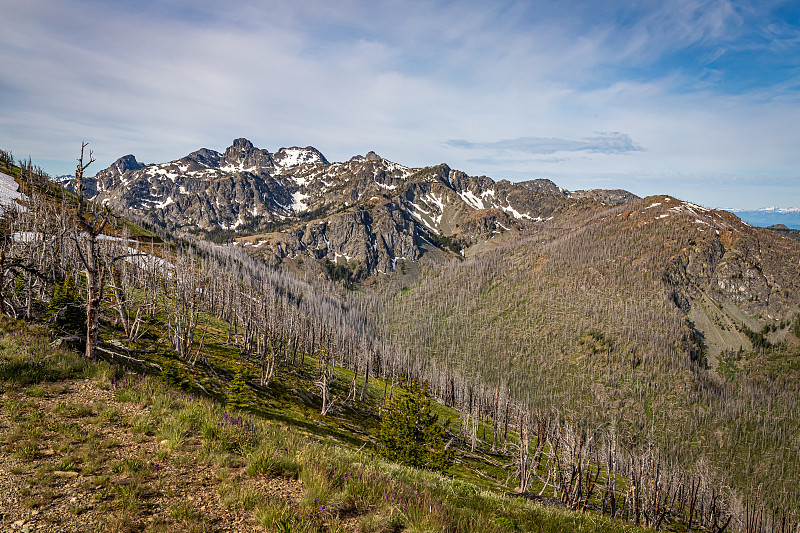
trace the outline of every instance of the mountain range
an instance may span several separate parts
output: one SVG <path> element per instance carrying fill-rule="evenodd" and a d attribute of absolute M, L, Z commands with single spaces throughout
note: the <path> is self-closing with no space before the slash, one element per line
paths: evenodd
<path fill-rule="evenodd" d="M 330 163 L 315 147 L 282 148 L 273 153 L 255 147 L 248 139 L 239 138 L 222 153 L 203 148 L 172 162 L 144 165 L 128 154 L 83 183 L 88 195 L 111 209 L 133 215 L 171 232 L 220 240 L 239 238 L 241 243 L 274 265 L 306 255 L 335 264 L 350 263 L 358 278 L 394 271 L 398 261 L 417 261 L 425 255 L 458 254 L 468 255 L 472 246 L 508 240 L 503 235 L 516 233 L 532 223 L 550 219 L 564 212 L 592 204 L 619 204 L 639 198 L 624 190 L 565 191 L 549 180 L 539 179 L 520 183 L 469 176 L 444 164 L 426 168 L 410 168 L 384 159 L 373 152 L 338 163 Z M 66 177 L 59 181 L 74 191 L 74 178 Z"/>
<path fill-rule="evenodd" d="M 725 209 L 734 213 L 743 220 L 755 226 L 767 227 L 782 224 L 791 229 L 800 230 L 800 208 L 784 208 L 768 207 L 755 210 L 731 209 Z"/>
<path fill-rule="evenodd" d="M 568 233 L 602 221 L 607 232 L 618 233 L 621 227 L 634 226 L 649 233 L 669 231 L 685 244 L 659 265 L 660 276 L 674 286 L 676 306 L 687 311 L 701 294 L 714 293 L 714 300 L 732 300 L 752 314 L 781 316 L 793 309 L 794 284 L 791 270 L 781 266 L 786 255 L 795 253 L 790 233 L 753 228 L 728 211 L 712 210 L 664 195 L 642 199 L 624 190 L 566 191 L 546 178 L 516 183 L 482 176 L 470 176 L 445 164 L 419 168 L 406 167 L 370 152 L 333 164 L 315 147 L 281 148 L 274 153 L 254 146 L 248 139 L 238 138 L 223 153 L 203 148 L 168 163 L 144 164 L 128 154 L 83 183 L 88 195 L 108 208 L 180 235 L 232 242 L 269 263 L 330 276 L 335 271 L 355 282 L 417 264 L 441 264 L 449 259 L 472 257 L 493 249 L 522 241 L 532 232 Z M 643 242 L 662 246 L 663 237 L 654 235 Z M 780 258 L 764 249 L 784 249 Z M 60 181 L 74 190 L 74 178 Z M 633 252 L 646 253 L 640 244 Z M 721 343 L 719 348 L 731 348 L 731 343 Z"/>

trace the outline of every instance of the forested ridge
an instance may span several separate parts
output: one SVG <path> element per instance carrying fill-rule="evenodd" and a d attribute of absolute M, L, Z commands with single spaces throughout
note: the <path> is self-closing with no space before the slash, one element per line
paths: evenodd
<path fill-rule="evenodd" d="M 367 400 L 370 383 L 384 383 L 384 396 L 403 378 L 427 380 L 434 397 L 461 415 L 448 436 L 470 451 L 494 454 L 506 475 L 505 486 L 528 496 L 548 497 L 573 510 L 592 510 L 652 527 L 792 531 L 797 525 L 800 431 L 798 413 L 798 347 L 797 288 L 792 269 L 759 264 L 780 287 L 764 305 L 776 318 L 760 317 L 737 326 L 749 344 L 716 354 L 712 365 L 701 334 L 685 314 L 698 294 L 711 294 L 708 283 L 686 284 L 701 256 L 718 268 L 725 256 L 707 256 L 724 237 L 730 250 L 749 252 L 725 233 L 697 233 L 693 217 L 677 208 L 655 223 L 660 214 L 648 210 L 649 198 L 639 204 L 576 210 L 571 216 L 528 227 L 517 242 L 427 271 L 410 285 L 392 279 L 375 284 L 375 290 L 349 291 L 324 279 L 302 279 L 286 271 L 269 268 L 237 247 L 175 240 L 131 225 L 85 199 L 56 189 L 31 162 L 14 165 L 9 153 L 3 156 L 5 171 L 17 174 L 24 199 L 3 211 L 2 311 L 17 318 L 46 322 L 67 343 L 100 357 L 159 374 L 175 384 L 224 400 L 237 376 L 247 383 L 246 393 L 268 393 L 278 372 L 308 373 L 316 395 L 312 403 L 325 416 Z M 756 305 L 761 287 L 754 284 L 743 301 L 734 303 L 747 310 Z M 790 258 L 798 249 L 759 233 L 765 247 L 785 247 Z M 222 363 L 222 345 L 235 349 L 236 359 Z M 80 327 L 97 317 L 95 338 Z"/>
<path fill-rule="evenodd" d="M 467 379 L 463 385 L 453 386 L 442 370 L 442 379 L 435 382 L 441 396 L 473 418 L 506 416 L 504 405 L 512 405 L 511 418 L 548 443 L 548 449 L 537 450 L 551 467 L 559 446 L 566 457 L 585 447 L 599 462 L 608 457 L 610 469 L 624 470 L 628 477 L 645 476 L 636 485 L 663 496 L 684 490 L 678 480 L 684 475 L 688 486 L 700 485 L 702 507 L 724 503 L 725 511 L 715 510 L 712 515 L 733 514 L 735 529 L 747 530 L 752 526 L 752 506 L 764 505 L 767 512 L 796 509 L 800 496 L 795 483 L 800 475 L 800 419 L 797 415 L 800 343 L 796 305 L 797 277 L 779 272 L 797 262 L 797 247 L 760 229 L 761 247 L 782 247 L 781 266 L 770 270 L 781 286 L 773 302 L 784 314 L 735 326 L 743 340 L 738 350 L 725 350 L 712 365 L 702 335 L 684 313 L 694 295 L 712 290 L 701 283 L 676 284 L 676 267 L 685 275 L 687 261 L 719 245 L 719 231 L 698 232 L 695 216 L 672 211 L 669 225 L 652 223 L 668 216 L 647 213 L 647 206 L 665 198 L 658 197 L 592 214 L 568 227 L 547 224 L 530 230 L 524 240 L 445 269 L 389 300 L 383 326 L 396 344 L 428 353 L 439 369 L 454 364 Z M 538 491 L 559 475 L 545 468 L 531 473 L 530 482 Z M 757 298 L 749 295 L 739 303 L 743 307 L 758 305 Z M 641 210 L 638 219 L 630 215 L 637 207 Z M 648 514 L 658 517 L 658 504 Z M 731 303 L 719 297 L 720 308 Z M 778 519 L 769 526 L 781 529 Z"/>

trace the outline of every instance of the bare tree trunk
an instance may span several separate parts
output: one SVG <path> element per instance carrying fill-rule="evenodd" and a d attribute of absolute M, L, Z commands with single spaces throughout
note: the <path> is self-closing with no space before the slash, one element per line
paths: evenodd
<path fill-rule="evenodd" d="M 86 312 L 87 316 L 86 348 L 85 355 L 90 360 L 96 360 L 96 349 L 99 333 L 99 319 L 100 305 L 103 295 L 103 280 L 106 271 L 104 265 L 100 265 L 97 237 L 101 233 L 108 221 L 107 214 L 93 214 L 91 222 L 86 220 L 86 205 L 85 188 L 83 183 L 84 171 L 95 160 L 90 150 L 88 162 L 84 163 L 84 153 L 87 143 L 83 142 L 81 148 L 81 152 L 76 171 L 77 190 L 78 194 L 77 219 L 77 226 L 84 231 L 81 235 L 73 235 L 86 276 L 87 290 Z"/>
<path fill-rule="evenodd" d="M 364 385 L 361 391 L 360 396 L 360 401 L 365 401 L 368 386 L 370 371 L 370 361 L 368 358 L 366 365 L 364 378 Z"/>
<path fill-rule="evenodd" d="M 320 390 L 322 400 L 321 415 L 325 416 L 333 405 L 335 400 L 331 397 L 330 385 L 335 373 L 334 364 L 330 348 L 330 338 L 326 338 L 319 351 L 318 360 L 319 376 L 315 384 Z"/>
<path fill-rule="evenodd" d="M 5 250 L 0 250 L 0 314 L 5 314 L 5 285 L 6 263 L 6 257 Z"/>

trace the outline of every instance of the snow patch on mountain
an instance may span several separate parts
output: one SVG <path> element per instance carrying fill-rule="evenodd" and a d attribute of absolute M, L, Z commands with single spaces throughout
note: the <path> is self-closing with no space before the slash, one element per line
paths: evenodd
<path fill-rule="evenodd" d="M 410 168 L 393 162 L 384 160 L 386 170 L 394 173 L 398 173 L 400 179 L 404 179 L 411 175 L 414 172 Z"/>
<path fill-rule="evenodd" d="M 442 214 L 444 211 L 445 205 L 442 197 L 438 197 L 432 193 L 427 193 L 423 198 L 427 203 L 435 205 Z M 439 218 L 441 220 L 441 214 Z"/>
<path fill-rule="evenodd" d="M 14 204 L 16 200 L 24 199 L 24 196 L 19 191 L 19 186 L 13 177 L 4 173 L 0 173 L 0 214 L 2 214 L 6 208 Z M 22 206 L 18 206 L 19 209 Z"/>
<path fill-rule="evenodd" d="M 459 195 L 463 201 L 475 209 L 484 209 L 484 203 L 482 199 L 477 197 L 471 190 L 469 190 L 459 193 Z"/>
<path fill-rule="evenodd" d="M 499 206 L 502 210 L 511 214 L 516 219 L 522 219 L 524 218 L 530 220 L 542 221 L 541 217 L 533 218 L 527 213 L 520 213 L 510 205 L 508 206 Z"/>
<path fill-rule="evenodd" d="M 275 153 L 273 158 L 279 167 L 288 168 L 294 167 L 305 164 L 323 165 L 327 163 L 323 155 L 316 150 L 310 147 L 304 148 L 293 147 L 289 148 L 282 148 Z"/>
<path fill-rule="evenodd" d="M 435 226 L 431 224 L 427 215 L 427 212 L 423 210 L 416 205 L 412 203 L 416 209 L 419 209 L 423 214 L 420 213 L 414 210 L 407 209 L 406 212 L 421 223 L 427 228 L 434 233 L 438 235 L 440 232 Z M 440 215 L 439 219 L 442 217 Z"/>
<path fill-rule="evenodd" d="M 710 211 L 710 209 L 690 202 L 683 202 L 683 204 L 692 209 L 697 211 L 706 212 Z"/>
<path fill-rule="evenodd" d="M 157 174 L 162 175 L 166 177 L 172 181 L 174 183 L 178 175 L 177 173 L 169 172 L 167 169 L 163 168 L 158 168 L 156 171 Z"/>
<path fill-rule="evenodd" d="M 228 163 L 230 164 L 220 167 L 221 171 L 230 173 L 243 172 L 252 172 L 257 171 L 257 167 L 252 166 L 245 168 L 243 163 L 236 165 Z"/>
<path fill-rule="evenodd" d="M 171 196 L 168 196 L 168 198 L 162 202 L 156 203 L 154 207 L 160 209 L 162 209 L 174 203 L 174 202 Z"/>
<path fill-rule="evenodd" d="M 311 196 L 307 194 L 303 194 L 301 191 L 297 191 L 292 194 L 293 204 L 289 207 L 295 212 L 297 213 L 308 210 L 308 205 L 303 202 Z"/>
<path fill-rule="evenodd" d="M 239 226 L 244 223 L 244 222 L 240 216 L 239 218 L 237 218 L 236 222 L 230 225 L 226 225 L 226 224 L 219 222 L 218 225 L 224 230 L 234 230 Z"/>

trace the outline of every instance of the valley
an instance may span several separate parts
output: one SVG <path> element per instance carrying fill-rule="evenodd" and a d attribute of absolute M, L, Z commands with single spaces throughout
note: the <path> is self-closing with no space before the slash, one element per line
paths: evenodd
<path fill-rule="evenodd" d="M 641 198 L 621 190 L 566 191 L 547 179 L 515 183 L 471 176 L 445 165 L 411 169 L 371 153 L 333 164 L 314 148 L 282 148 L 272 154 L 238 138 L 225 152 L 202 149 L 169 163 L 144 165 L 127 155 L 91 178 L 61 180 L 63 192 L 34 168 L 6 160 L 4 170 L 19 181 L 22 208 L 4 216 L 4 311 L 14 317 L 47 322 L 54 336 L 80 350 L 80 321 L 58 312 L 56 287 L 73 299 L 61 308 L 82 307 L 86 281 L 70 220 L 80 201 L 91 207 L 90 217 L 111 217 L 99 254 L 110 272 L 100 314 L 99 356 L 133 372 L 150 374 L 187 393 L 226 403 L 238 389 L 246 411 L 295 427 L 335 447 L 381 451 L 376 435 L 384 400 L 405 378 L 428 382 L 458 459 L 447 475 L 490 492 L 521 495 L 616 520 L 606 527 L 624 527 L 621 522 L 670 530 L 790 531 L 798 519 L 800 460 L 800 242 L 775 230 L 751 227 L 732 214 L 664 195 Z M 438 522 L 436 527 L 497 531 L 530 530 L 535 512 L 526 507 L 513 517 L 504 511 Z M 411 520 L 370 528 L 340 521 L 342 531 L 415 530 Z M 354 518 L 386 514 L 396 508 L 370 501 Z M 161 261 L 114 261 L 131 252 Z M 43 237 L 35 245 L 15 237 L 22 232 Z M 299 499 L 308 517 L 313 490 Z M 311 466 L 300 466 L 304 483 L 310 484 Z M 320 518 L 312 530 L 335 530 Z M 347 515 L 356 498 L 335 508 Z M 551 530 L 571 527 L 557 519 Z"/>

